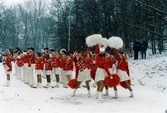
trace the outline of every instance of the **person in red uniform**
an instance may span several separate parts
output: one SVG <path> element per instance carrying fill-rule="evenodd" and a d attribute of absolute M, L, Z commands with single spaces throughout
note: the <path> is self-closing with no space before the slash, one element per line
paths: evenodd
<path fill-rule="evenodd" d="M 65 56 L 64 51 L 65 53 L 66 49 L 61 49 L 60 52 L 60 60 L 59 58 L 60 69 L 61 73 L 60 71 L 60 83 L 64 85 L 68 85 L 67 84 L 68 81 L 67 76 L 64 75 L 64 70 L 63 69 L 64 65 L 65 61 L 64 63 Z"/>
<path fill-rule="evenodd" d="M 86 63 L 86 67 L 87 67 L 89 71 L 91 71 L 93 64 L 93 59 L 91 57 L 90 52 L 90 48 L 87 48 L 83 55 L 83 58 Z M 87 75 L 91 77 L 91 73 L 87 73 L 90 75 Z M 82 85 L 83 87 L 87 87 L 88 86 Z M 89 85 L 91 81 L 91 80 L 90 78 Z"/>
<path fill-rule="evenodd" d="M 53 87 L 59 87 L 60 77 L 59 76 L 61 72 L 60 67 L 60 56 L 58 52 L 57 51 L 51 55 L 53 56 L 51 59 L 52 64 L 51 62 L 52 68 L 52 73 L 54 77 L 55 75 L 56 81 L 56 85 Z"/>
<path fill-rule="evenodd" d="M 32 86 L 34 85 L 34 77 L 33 73 L 35 66 L 35 56 L 34 49 L 35 48 L 31 47 L 30 46 L 28 56 L 29 62 L 28 63 L 29 73 L 28 77 L 29 75 L 29 85 Z"/>
<path fill-rule="evenodd" d="M 7 77 L 6 85 L 4 86 L 9 86 L 10 84 L 10 75 L 12 71 L 12 64 L 13 50 L 12 49 L 8 49 L 8 54 L 1 54 L 1 55 L 6 57 L 5 63 L 4 61 L 3 64 L 5 69 L 5 73 Z"/>
<path fill-rule="evenodd" d="M 64 72 L 64 76 L 67 76 L 68 81 L 67 82 L 70 80 L 71 80 L 72 73 L 73 69 L 73 60 L 70 55 L 67 51 L 64 51 L 64 56 L 63 60 L 64 64 L 63 62 L 64 66 L 63 67 Z M 67 88 L 68 88 L 67 83 L 62 87 Z"/>
<path fill-rule="evenodd" d="M 130 96 L 128 97 L 133 98 L 134 96 L 133 91 L 130 85 L 130 76 L 129 78 L 130 75 L 128 66 L 128 62 L 126 61 L 126 57 L 119 53 L 117 49 L 115 48 L 113 48 L 113 51 L 116 58 L 118 62 L 117 64 L 117 68 L 116 73 L 119 75 L 120 79 L 120 83 L 121 87 L 122 85 L 126 88 L 128 88 L 130 92 Z M 114 88 L 115 92 L 115 98 L 118 98 L 117 89 L 116 87 Z"/>
<path fill-rule="evenodd" d="M 15 59 L 15 62 L 17 66 L 17 72 L 18 70 L 17 75 L 18 73 L 17 77 L 20 81 L 23 77 L 22 76 L 22 68 L 24 64 L 21 58 L 22 54 L 19 50 L 18 55 Z"/>
<path fill-rule="evenodd" d="M 51 79 L 50 75 L 52 74 L 52 64 L 51 66 L 52 60 L 51 62 L 50 56 L 48 57 L 47 58 L 45 54 L 45 59 L 44 63 L 45 67 L 44 65 L 45 69 L 44 68 L 45 72 L 47 83 L 44 87 L 43 85 L 44 88 L 49 88 L 51 85 Z"/>
<path fill-rule="evenodd" d="M 114 67 L 112 66 L 116 63 L 116 59 L 112 56 L 114 55 L 112 55 L 108 52 L 106 52 L 105 55 L 106 60 L 106 64 L 109 70 L 110 74 L 114 74 Z M 104 96 L 109 96 L 108 86 L 106 85 L 105 84 L 106 94 L 105 92 Z"/>
<path fill-rule="evenodd" d="M 106 62 L 105 49 L 104 45 L 100 45 L 99 49 L 99 53 L 96 57 L 96 62 L 97 68 L 95 77 L 95 81 L 97 81 L 97 86 L 98 84 L 97 91 L 97 99 L 100 101 L 102 101 L 102 96 L 103 88 L 105 85 L 104 81 L 105 77 L 109 76 L 111 75 L 109 71 L 108 66 Z"/>
<path fill-rule="evenodd" d="M 86 61 L 85 60 L 82 56 L 82 55 L 76 52 L 74 54 L 74 63 L 76 72 L 76 76 L 75 76 L 77 80 L 77 83 L 74 89 L 72 96 L 74 96 L 76 92 L 76 91 L 81 83 L 82 82 L 86 81 L 86 87 L 88 91 L 88 95 L 89 99 L 91 96 L 90 92 L 90 88 L 89 83 L 91 79 L 90 72 L 89 68 Z"/>
<path fill-rule="evenodd" d="M 96 56 L 95 52 L 92 52 L 92 56 L 91 56 L 93 64 L 91 68 L 91 74 L 90 72 L 91 76 L 92 80 L 93 78 L 94 83 L 92 85 L 95 89 L 97 85 L 97 82 L 95 80 L 95 75 L 97 67 L 96 65 L 96 61 L 95 60 Z"/>
<path fill-rule="evenodd" d="M 26 82 L 27 70 L 26 71 L 27 65 L 27 63 L 28 61 L 26 57 L 27 55 L 26 56 L 26 51 L 24 51 L 21 57 L 22 60 L 24 65 L 23 65 L 22 69 L 23 71 L 22 75 L 23 73 L 22 77 L 23 75 L 23 80 L 22 81 Z"/>
<path fill-rule="evenodd" d="M 34 87 L 33 85 L 32 88 L 41 88 L 42 87 L 41 83 L 42 85 L 42 75 L 44 68 L 44 61 L 45 57 L 43 56 L 42 55 L 39 51 L 37 54 L 37 56 L 35 66 L 35 73 L 37 76 L 37 83 Z"/>

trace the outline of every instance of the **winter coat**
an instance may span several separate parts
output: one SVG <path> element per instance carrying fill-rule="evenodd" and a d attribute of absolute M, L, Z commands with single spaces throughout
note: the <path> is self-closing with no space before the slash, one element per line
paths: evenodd
<path fill-rule="evenodd" d="M 140 51 L 141 49 L 141 43 L 137 41 L 135 41 L 133 45 L 133 50 L 136 51 Z"/>
<path fill-rule="evenodd" d="M 148 47 L 148 43 L 145 41 L 144 40 L 141 44 L 141 49 L 142 51 L 146 51 Z"/>

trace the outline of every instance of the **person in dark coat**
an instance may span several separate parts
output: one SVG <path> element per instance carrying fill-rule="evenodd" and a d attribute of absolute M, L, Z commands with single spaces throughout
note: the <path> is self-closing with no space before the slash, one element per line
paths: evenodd
<path fill-rule="evenodd" d="M 141 47 L 142 59 L 146 59 L 146 53 L 148 46 L 148 44 L 146 40 L 144 39 L 141 44 Z"/>
<path fill-rule="evenodd" d="M 134 57 L 134 60 L 138 60 L 138 54 L 141 49 L 141 44 L 138 40 L 137 38 L 136 40 L 133 44 Z"/>

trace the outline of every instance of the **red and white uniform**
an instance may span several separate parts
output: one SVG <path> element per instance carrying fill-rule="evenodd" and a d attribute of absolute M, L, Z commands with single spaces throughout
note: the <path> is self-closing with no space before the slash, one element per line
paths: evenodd
<path fill-rule="evenodd" d="M 44 61 L 45 65 L 45 74 L 47 75 L 51 75 L 52 74 L 52 70 L 51 59 L 46 60 Z"/>
<path fill-rule="evenodd" d="M 30 67 L 34 68 L 35 66 L 35 56 L 34 52 L 30 52 L 27 54 L 28 56 L 27 55 L 28 59 L 28 67 Z"/>
<path fill-rule="evenodd" d="M 51 58 L 52 72 L 54 75 L 56 74 L 59 75 L 61 73 L 60 66 L 60 57 L 58 56 L 54 56 Z"/>
<path fill-rule="evenodd" d="M 105 57 L 98 55 L 96 57 L 96 64 L 97 68 L 95 77 L 95 81 L 97 81 L 97 82 L 105 79 L 106 76 L 111 75 L 108 69 L 108 67 L 107 62 Z"/>
<path fill-rule="evenodd" d="M 28 74 L 29 78 L 28 77 L 29 81 L 30 82 L 28 82 L 30 86 L 33 85 L 34 85 L 34 77 L 33 73 L 35 66 L 35 55 L 33 51 L 31 51 L 27 54 L 28 56 L 27 55 L 28 59 L 28 64 L 29 76 Z"/>
<path fill-rule="evenodd" d="M 75 62 L 75 63 L 76 77 L 77 81 L 86 81 L 91 80 L 90 74 L 90 70 L 88 70 L 87 65 L 87 64 L 83 59 L 81 60 Z"/>
<path fill-rule="evenodd" d="M 126 60 L 124 60 L 123 56 L 119 54 L 119 52 L 114 48 L 113 47 L 113 51 L 115 55 L 118 62 L 117 67 L 117 74 L 118 74 L 120 78 L 120 82 L 129 80 L 130 79 L 129 75 L 129 71 L 128 64 Z"/>
<path fill-rule="evenodd" d="M 21 54 L 20 54 L 15 58 L 15 62 L 17 66 L 17 75 L 18 79 L 24 80 L 23 79 L 23 72 L 22 68 L 24 65 L 24 64 L 21 58 Z"/>
<path fill-rule="evenodd" d="M 6 57 L 6 59 L 4 63 L 3 61 L 3 65 L 5 65 L 9 68 L 7 69 L 5 69 L 5 74 L 11 74 L 12 68 L 12 55 L 10 54 L 3 54 L 1 55 Z"/>
<path fill-rule="evenodd" d="M 72 75 L 73 67 L 73 59 L 69 56 L 67 56 L 67 57 L 63 59 L 64 63 L 63 69 L 64 71 L 64 75 Z"/>
<path fill-rule="evenodd" d="M 114 74 L 114 70 L 113 66 L 116 62 L 116 61 L 111 55 L 107 54 L 106 55 L 106 64 L 109 69 L 109 72 L 112 74 Z"/>
<path fill-rule="evenodd" d="M 44 68 L 44 59 L 41 57 L 37 58 L 36 57 L 35 69 L 35 73 L 36 75 L 41 74 L 42 75 Z"/>

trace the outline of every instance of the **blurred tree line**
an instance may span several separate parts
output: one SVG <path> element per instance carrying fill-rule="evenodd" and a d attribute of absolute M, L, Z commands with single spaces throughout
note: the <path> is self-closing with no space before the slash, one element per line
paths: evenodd
<path fill-rule="evenodd" d="M 0 2 L 0 48 L 13 48 L 20 47 L 21 49 L 25 49 L 28 47 L 34 47 L 36 52 L 46 47 L 52 48 L 59 51 L 62 47 L 70 51 L 77 50 L 79 51 L 84 50 L 87 48 L 85 41 L 86 37 L 93 34 L 101 34 L 104 38 L 109 38 L 112 36 L 118 36 L 122 38 L 124 42 L 124 50 L 132 50 L 132 45 L 136 38 L 142 41 L 142 39 L 147 39 L 154 55 L 158 50 L 160 54 L 165 49 L 167 38 L 167 0 L 51 0 L 50 2 L 47 0 L 25 0 L 23 4 L 19 4 L 8 6 L 4 5 L 2 0 Z"/>

